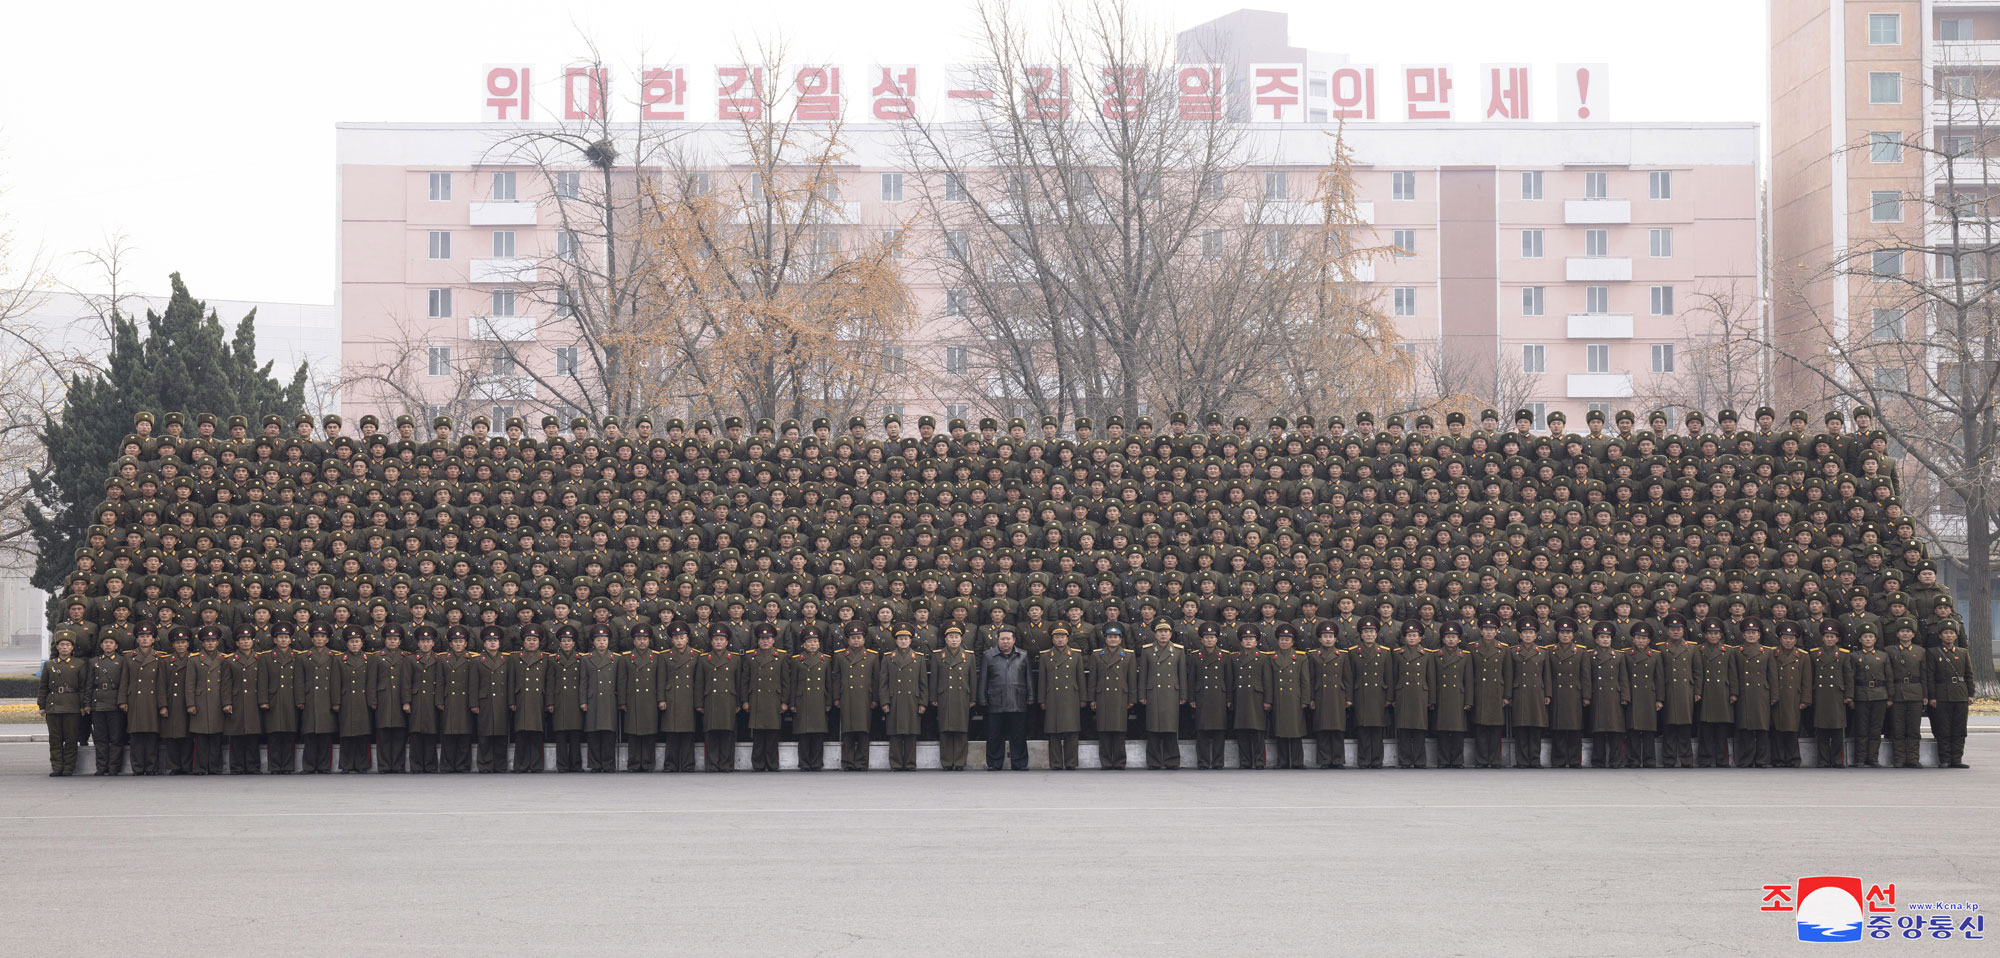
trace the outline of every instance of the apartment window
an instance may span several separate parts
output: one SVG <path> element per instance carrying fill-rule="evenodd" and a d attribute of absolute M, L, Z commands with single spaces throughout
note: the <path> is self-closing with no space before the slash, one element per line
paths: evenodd
<path fill-rule="evenodd" d="M 1523 344 L 1522 349 L 1522 373 L 1537 374 L 1546 373 L 1546 346 L 1541 344 Z"/>
<path fill-rule="evenodd" d="M 1541 258 L 1544 254 L 1544 231 L 1540 229 L 1521 230 L 1521 254 L 1523 258 Z"/>
<path fill-rule="evenodd" d="M 962 317 L 966 315 L 967 301 L 966 291 L 959 289 L 946 290 L 945 303 L 945 315 L 952 317 Z"/>
<path fill-rule="evenodd" d="M 949 202 L 964 202 L 969 198 L 963 177 L 959 174 L 947 174 L 945 184 L 945 200 Z"/>
<path fill-rule="evenodd" d="M 965 376 L 969 370 L 969 348 L 964 346 L 947 346 L 944 351 L 945 370 L 948 375 Z"/>
<path fill-rule="evenodd" d="M 1201 233 L 1201 250 L 1204 257 L 1213 258 L 1220 257 L 1224 250 L 1224 232 L 1219 229 L 1207 229 Z"/>
<path fill-rule="evenodd" d="M 1973 40 L 1973 21 L 1968 18 L 1943 18 L 1938 21 L 1937 40 L 1948 42 L 1965 42 Z"/>
<path fill-rule="evenodd" d="M 449 406 L 441 404 L 426 404 L 424 407 L 424 413 L 423 417 L 427 422 L 434 421 L 438 418 L 449 415 Z"/>
<path fill-rule="evenodd" d="M 750 175 L 750 197 L 753 202 L 762 202 L 765 195 L 765 183 L 761 172 L 755 172 Z"/>
<path fill-rule="evenodd" d="M 557 232 L 557 255 L 559 259 L 568 260 L 572 259 L 580 247 L 578 235 L 575 231 L 565 229 Z"/>
<path fill-rule="evenodd" d="M 1672 171 L 1651 171 L 1649 175 L 1649 198 L 1656 200 L 1670 199 L 1672 195 Z"/>
<path fill-rule="evenodd" d="M 1416 197 L 1416 174 L 1412 172 L 1392 172 L 1392 199 L 1402 201 L 1413 201 Z"/>
<path fill-rule="evenodd" d="M 578 368 L 578 348 L 573 346 L 555 348 L 555 375 L 560 376 L 576 376 Z"/>
<path fill-rule="evenodd" d="M 1901 251 L 1874 251 L 1871 255 L 1871 273 L 1880 278 L 1889 278 L 1900 277 L 1902 270 L 1901 264 L 1902 258 Z"/>
<path fill-rule="evenodd" d="M 1529 402 L 1522 405 L 1532 413 L 1532 428 L 1541 429 L 1547 427 L 1547 404 L 1542 402 Z"/>
<path fill-rule="evenodd" d="M 1396 254 L 1402 256 L 1414 256 L 1416 252 L 1416 230 L 1394 230 L 1392 234 Z"/>
<path fill-rule="evenodd" d="M 1869 137 L 1869 162 L 1874 163 L 1897 163 L 1902 161 L 1902 144 L 1900 134 L 1893 132 L 1870 132 Z"/>
<path fill-rule="evenodd" d="M 516 199 L 516 174 L 512 172 L 497 172 L 492 174 L 491 187 L 491 199 L 498 201 L 511 201 Z"/>
<path fill-rule="evenodd" d="M 452 290 L 448 288 L 432 288 L 427 290 L 428 300 L 428 306 L 427 317 L 432 318 L 449 318 L 452 314 Z"/>
<path fill-rule="evenodd" d="M 1900 104 L 1902 100 L 1901 87 L 1901 74 L 1897 72 L 1870 72 L 1869 77 L 1869 85 L 1870 103 L 1875 104 Z M 1946 84 L 1949 86 L 1949 77 Z"/>
<path fill-rule="evenodd" d="M 1276 230 L 1272 230 L 1263 234 L 1264 246 L 1264 264 L 1272 268 L 1286 263 L 1289 259 L 1288 239 L 1284 233 Z"/>
<path fill-rule="evenodd" d="M 1871 222 L 1900 222 L 1902 218 L 1901 212 L 1900 193 L 1896 191 L 1871 191 Z"/>
<path fill-rule="evenodd" d="M 1900 43 L 1900 14 L 1869 14 L 1869 44 L 1874 45 L 1891 45 Z"/>
<path fill-rule="evenodd" d="M 580 185 L 581 175 L 579 171 L 556 172 L 554 181 L 556 194 L 559 198 L 572 200 L 580 198 Z"/>
<path fill-rule="evenodd" d="M 555 296 L 553 304 L 553 311 L 555 316 L 561 318 L 571 318 L 574 314 L 574 298 L 572 292 L 567 288 L 558 288 L 555 292 Z"/>
<path fill-rule="evenodd" d="M 1606 402 L 1591 402 L 1586 404 L 1586 411 L 1599 413 L 1607 417 L 1611 415 L 1611 404 Z"/>
<path fill-rule="evenodd" d="M 1874 368 L 1872 378 L 1877 389 L 1882 391 L 1900 393 L 1908 390 L 1908 369 L 1903 367 L 1885 367 Z"/>
<path fill-rule="evenodd" d="M 430 346 L 428 350 L 428 375 L 435 377 L 449 376 L 452 371 L 452 346 Z"/>
<path fill-rule="evenodd" d="M 1522 315 L 1527 316 L 1540 316 L 1545 314 L 1545 287 L 1531 286 L 1522 288 Z"/>
<path fill-rule="evenodd" d="M 1584 173 L 1585 193 L 1585 199 L 1603 199 L 1607 198 L 1608 180 L 1608 173 L 1600 171 Z"/>
<path fill-rule="evenodd" d="M 969 405 L 960 403 L 962 404 L 946 404 L 944 407 L 944 415 L 947 421 L 964 419 L 967 415 L 969 410 Z"/>
<path fill-rule="evenodd" d="M 881 410 L 881 414 L 884 419 L 893 416 L 900 420 L 904 413 L 904 406 L 900 405 L 884 405 Z"/>
<path fill-rule="evenodd" d="M 1523 171 L 1521 175 L 1521 200 L 1539 200 L 1543 198 L 1543 173 L 1539 171 Z"/>
<path fill-rule="evenodd" d="M 1958 73 L 1944 75 L 1942 79 L 1942 91 L 1949 96 L 1964 98 L 1974 98 L 1979 96 L 1977 78 L 1970 74 Z"/>
<path fill-rule="evenodd" d="M 1901 340 L 1903 334 L 1903 314 L 1901 310 L 1890 308 L 1877 308 L 1872 310 L 1871 336 L 1876 340 L 1889 341 Z"/>
<path fill-rule="evenodd" d="M 451 200 L 451 174 L 443 172 L 431 172 L 429 176 L 429 200 L 435 202 L 444 202 Z"/>
<path fill-rule="evenodd" d="M 881 173 L 881 199 L 886 202 L 902 201 L 904 197 L 904 173 Z"/>
<path fill-rule="evenodd" d="M 1393 292 L 1393 316 L 1416 316 L 1416 289 L 1412 287 L 1394 287 Z"/>
<path fill-rule="evenodd" d="M 1264 175 L 1264 198 L 1271 201 L 1284 200 L 1287 195 L 1287 174 L 1282 171 L 1266 171 Z"/>
<path fill-rule="evenodd" d="M 434 231 L 428 232 L 428 240 L 429 258 L 433 260 L 447 260 L 451 258 L 451 233 L 447 231 Z"/>
<path fill-rule="evenodd" d="M 518 363 L 514 355 L 503 350 L 494 355 L 491 360 L 491 365 L 494 375 L 502 377 L 510 377 L 518 374 Z"/>
<path fill-rule="evenodd" d="M 1309 96 L 1315 99 L 1326 99 L 1329 95 L 1329 80 L 1326 74 L 1316 73 L 1309 78 Z"/>
<path fill-rule="evenodd" d="M 515 254 L 515 232 L 510 230 L 503 231 L 497 230 L 492 232 L 492 255 L 496 258 L 512 258 Z"/>
<path fill-rule="evenodd" d="M 889 257 L 894 260 L 900 260 L 904 258 L 905 248 L 904 231 L 899 229 L 881 231 L 881 239 L 884 246 L 888 251 Z"/>
<path fill-rule="evenodd" d="M 1654 258 L 1665 258 L 1673 256 L 1673 232 L 1671 228 L 1655 228 L 1649 230 L 1649 248 L 1650 256 Z"/>
<path fill-rule="evenodd" d="M 1984 254 L 1968 253 L 1957 256 L 1941 253 L 1938 259 L 1938 277 L 1947 281 L 1957 281 L 1962 271 L 1966 280 L 1984 280 L 1985 270 L 1982 264 Z M 1900 275 L 1900 259 L 1898 259 L 1896 275 Z"/>
<path fill-rule="evenodd" d="M 693 197 L 704 197 L 710 195 L 712 188 L 712 182 L 711 175 L 706 172 L 698 172 L 687 175 L 683 181 L 683 189 L 686 195 Z"/>
<path fill-rule="evenodd" d="M 1674 314 L 1674 291 L 1672 286 L 1664 285 L 1650 286 L 1650 314 L 1657 316 L 1669 316 Z"/>
<path fill-rule="evenodd" d="M 1600 229 L 1585 230 L 1586 248 L 1586 257 L 1603 257 L 1608 256 L 1608 230 Z"/>
<path fill-rule="evenodd" d="M 894 375 L 903 373 L 904 368 L 905 346 L 885 346 L 883 350 L 882 368 L 886 373 Z"/>
<path fill-rule="evenodd" d="M 1948 157 L 1958 157 L 1967 155 L 1973 152 L 1974 146 L 1974 136 L 1962 134 L 1947 134 L 1939 137 L 1939 148 Z"/>
<path fill-rule="evenodd" d="M 494 289 L 492 293 L 492 308 L 489 315 L 499 317 L 510 317 L 515 315 L 516 297 L 516 291 L 512 289 Z"/>
<path fill-rule="evenodd" d="M 962 261 L 969 256 L 969 237 L 966 230 L 946 230 L 947 254 L 954 259 Z"/>
<path fill-rule="evenodd" d="M 1675 372 L 1674 359 L 1674 344 L 1665 343 L 1651 345 L 1651 369 L 1653 373 L 1669 374 Z"/>
<path fill-rule="evenodd" d="M 1206 171 L 1202 174 L 1200 194 L 1204 201 L 1214 201 L 1222 199 L 1225 195 L 1225 182 L 1223 174 L 1217 171 Z"/>
<path fill-rule="evenodd" d="M 1585 286 L 1586 302 L 1586 312 L 1593 314 L 1604 314 L 1609 312 L 1609 286 L 1603 285 Z"/>
<path fill-rule="evenodd" d="M 1607 344 L 1586 344 L 1586 372 L 1596 374 L 1607 373 L 1609 369 L 1609 349 Z"/>

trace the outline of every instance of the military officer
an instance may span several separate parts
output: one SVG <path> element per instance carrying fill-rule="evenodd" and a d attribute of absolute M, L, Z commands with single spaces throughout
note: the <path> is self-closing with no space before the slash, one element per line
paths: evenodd
<path fill-rule="evenodd" d="M 1618 768 L 1627 766 L 1626 757 L 1622 752 L 1627 732 L 1626 716 L 1632 700 L 1628 654 L 1612 647 L 1618 630 L 1611 622 L 1599 622 L 1593 628 L 1594 648 L 1586 655 L 1586 704 L 1589 714 L 1588 724 L 1592 737 L 1592 765 L 1601 768 Z"/>
<path fill-rule="evenodd" d="M 1143 650 L 1139 658 L 1139 703 L 1145 711 L 1148 738 L 1146 767 L 1153 769 L 1180 767 L 1179 731 L 1181 707 L 1186 704 L 1189 686 L 1187 658 L 1183 647 L 1173 641 L 1173 626 L 1162 620 L 1154 626 L 1154 642 Z"/>
<path fill-rule="evenodd" d="M 870 762 L 870 738 L 872 714 L 877 705 L 874 696 L 876 687 L 875 674 L 880 654 L 866 647 L 867 634 L 863 627 L 856 625 L 848 629 L 845 648 L 834 655 L 830 682 L 836 694 L 833 705 L 840 711 L 841 763 L 842 771 L 866 771 Z"/>
<path fill-rule="evenodd" d="M 271 774 L 287 775 L 292 773 L 297 761 L 297 739 L 300 720 L 300 652 L 293 647 L 294 633 L 289 623 L 274 629 L 272 637 L 273 647 L 258 654 L 258 705 L 265 734 L 266 760 Z"/>
<path fill-rule="evenodd" d="M 583 746 L 586 724 L 586 660 L 577 647 L 578 632 L 574 626 L 564 625 L 556 630 L 556 652 L 548 664 L 548 723 L 555 742 L 556 767 L 557 773 L 577 773 L 583 770 Z"/>
<path fill-rule="evenodd" d="M 1919 727 L 1924 702 L 1931 697 L 1930 672 L 1925 651 L 1914 643 L 1916 630 L 1913 623 L 1905 620 L 1896 626 L 1896 642 L 1887 652 L 1891 677 L 1890 692 L 1890 724 L 1894 756 L 1893 765 L 1904 768 L 1920 768 Z"/>
<path fill-rule="evenodd" d="M 1220 647 L 1218 628 L 1211 623 L 1201 626 L 1197 647 L 1186 655 L 1189 686 L 1186 694 L 1192 706 L 1197 765 L 1198 769 L 1221 769 L 1224 763 L 1225 741 L 1230 725 L 1234 668 L 1238 653 Z"/>
<path fill-rule="evenodd" d="M 155 648 L 156 631 L 151 625 L 143 625 L 134 631 L 135 649 L 125 654 L 127 661 L 118 707 L 125 715 L 128 748 L 133 774 L 140 776 L 158 776 L 160 767 L 159 732 L 165 707 L 162 692 L 162 664 L 166 656 Z"/>
<path fill-rule="evenodd" d="M 1464 766 L 1466 734 L 1473 705 L 1472 694 L 1474 678 L 1472 653 L 1462 647 L 1463 627 L 1451 622 L 1440 629 L 1440 649 L 1433 654 L 1434 672 L 1432 728 L 1438 743 L 1440 768 L 1460 768 Z"/>
<path fill-rule="evenodd" d="M 1517 626 L 1518 638 L 1511 651 L 1513 663 L 1509 713 L 1515 748 L 1515 767 L 1542 768 L 1542 732 L 1549 724 L 1549 711 L 1552 699 L 1550 692 L 1553 678 L 1548 651 L 1538 644 L 1539 627 L 1530 620 Z"/>
<path fill-rule="evenodd" d="M 1426 733 L 1430 726 L 1435 699 L 1436 663 L 1432 653 L 1422 645 L 1424 634 L 1422 627 L 1413 621 L 1404 627 L 1401 646 L 1395 650 L 1392 660 L 1391 697 L 1396 726 L 1397 768 L 1425 768 L 1428 764 L 1426 753 Z"/>
<path fill-rule="evenodd" d="M 435 773 L 439 771 L 440 721 L 443 703 L 439 671 L 439 659 L 436 649 L 436 629 L 429 625 L 420 625 L 411 630 L 416 648 L 408 663 L 407 688 L 408 768 L 411 773 Z"/>
<path fill-rule="evenodd" d="M 709 630 L 709 645 L 696 670 L 696 687 L 704 731 L 704 761 L 706 772 L 733 772 L 735 768 L 737 718 L 743 704 L 740 654 L 732 650 L 732 634 L 728 626 L 718 625 Z"/>
<path fill-rule="evenodd" d="M 1702 627 L 1703 640 L 1695 660 L 1696 675 L 1694 689 L 1699 736 L 1697 767 L 1725 767 L 1729 765 L 1728 742 L 1733 726 L 1741 677 L 1735 649 L 1723 645 L 1724 625 L 1719 619 L 1704 620 Z"/>
<path fill-rule="evenodd" d="M 1969 653 L 1958 644 L 1959 628 L 1956 620 L 1948 620 L 1938 631 L 1939 646 L 1928 650 L 1930 704 L 1933 708 L 1932 726 L 1940 767 L 1962 769 L 1969 767 L 1963 760 L 1969 703 L 1973 686 L 1973 675 Z"/>
<path fill-rule="evenodd" d="M 658 653 L 652 647 L 652 628 L 646 624 L 634 628 L 629 638 L 633 648 L 618 654 L 618 664 L 615 677 L 620 725 L 626 741 L 626 772 L 631 773 L 651 772 L 654 767 L 661 717 L 667 707 L 660 690 L 661 666 Z M 732 703 L 729 721 L 733 724 L 734 707 Z M 722 639 L 726 647 L 728 639 L 726 631 Z"/>
<path fill-rule="evenodd" d="M 520 634 L 521 651 L 506 654 L 509 708 L 513 724 L 514 748 L 512 771 L 518 773 L 537 773 L 544 770 L 546 761 L 545 739 L 553 706 L 550 676 L 552 657 L 542 650 L 542 630 L 538 627 L 529 627 Z"/>
<path fill-rule="evenodd" d="M 1839 627 L 1829 621 L 1821 630 L 1819 646 L 1812 652 L 1810 661 L 1812 685 L 1810 702 L 1815 736 L 1816 767 L 1844 767 L 1845 730 L 1848 724 L 1848 710 L 1853 704 L 1853 660 L 1851 654 L 1839 646 Z"/>
<path fill-rule="evenodd" d="M 1738 669 L 1735 755 L 1737 767 L 1768 768 L 1771 764 L 1770 731 L 1772 727 L 1772 710 L 1777 701 L 1775 688 L 1777 680 L 1775 656 L 1772 649 L 1762 643 L 1762 625 L 1752 618 L 1739 626 L 1743 643 L 1734 651 Z"/>
<path fill-rule="evenodd" d="M 662 770 L 666 772 L 693 772 L 696 767 L 695 741 L 698 731 L 700 696 L 698 674 L 705 651 L 696 648 L 687 627 L 677 623 L 668 629 L 667 648 L 657 656 L 659 712 L 659 730 L 664 741 Z"/>
<path fill-rule="evenodd" d="M 227 729 L 227 716 L 223 709 L 227 695 L 220 648 L 221 629 L 207 626 L 199 632 L 201 651 L 190 659 L 187 666 L 189 732 L 195 743 L 193 773 L 197 775 L 218 775 L 224 772 L 224 740 Z"/>
<path fill-rule="evenodd" d="M 1267 700 L 1270 710 L 1269 730 L 1275 754 L 1275 766 L 1282 769 L 1301 769 L 1305 768 L 1304 739 L 1309 729 L 1307 706 L 1311 699 L 1310 659 L 1305 652 L 1296 648 L 1296 631 L 1290 623 L 1282 623 L 1275 630 L 1277 647 L 1266 655 Z"/>
<path fill-rule="evenodd" d="M 1081 730 L 1081 712 L 1085 694 L 1085 657 L 1069 644 L 1071 636 L 1067 626 L 1057 625 L 1049 633 L 1050 647 L 1037 656 L 1037 699 L 1043 707 L 1043 728 L 1048 737 L 1048 763 L 1051 770 L 1072 770 L 1078 767 L 1078 742 Z"/>
<path fill-rule="evenodd" d="M 790 657 L 776 647 L 776 628 L 766 623 L 756 628 L 756 650 L 743 657 L 742 670 L 743 706 L 752 738 L 751 765 L 753 771 L 779 771 L 779 744 L 782 733 L 792 665 Z"/>
<path fill-rule="evenodd" d="M 1872 626 L 1865 628 L 1856 638 L 1857 648 L 1852 658 L 1853 677 L 1852 736 L 1856 740 L 1854 753 L 1858 767 L 1879 767 L 1883 735 L 1893 683 L 1893 676 L 1888 652 L 1877 647 L 1878 637 Z"/>
<path fill-rule="evenodd" d="M 50 777 L 71 776 L 75 773 L 82 721 L 89 702 L 89 670 L 86 662 L 74 656 L 75 640 L 65 635 L 57 638 L 54 644 L 55 655 L 44 662 L 38 681 L 37 707 L 43 713 L 48 729 L 51 770 Z"/>
<path fill-rule="evenodd" d="M 968 757 L 971 708 L 977 700 L 977 659 L 964 646 L 964 630 L 955 624 L 945 627 L 941 648 L 931 654 L 931 667 L 928 687 L 939 736 L 940 768 L 950 771 L 964 770 Z"/>
<path fill-rule="evenodd" d="M 1357 768 L 1381 768 L 1383 761 L 1383 740 L 1390 723 L 1390 708 L 1395 686 L 1393 654 L 1379 643 L 1379 624 L 1374 618 L 1363 618 L 1359 625 L 1360 643 L 1347 654 L 1347 679 L 1357 743 Z"/>
<path fill-rule="evenodd" d="M 472 706 L 477 731 L 478 769 L 480 773 L 497 774 L 508 770 L 508 753 L 511 734 L 511 691 L 509 687 L 509 660 L 502 650 L 502 632 L 497 628 L 482 629 L 482 651 L 472 657 L 471 682 Z"/>
<path fill-rule="evenodd" d="M 1101 637 L 1102 647 L 1091 653 L 1086 678 L 1086 693 L 1097 729 L 1100 768 L 1123 769 L 1126 765 L 1126 741 L 1129 712 L 1137 685 L 1137 657 L 1123 646 L 1123 628 L 1111 624 L 1104 629 Z"/>
<path fill-rule="evenodd" d="M 1656 763 L 1658 733 L 1662 711 L 1661 656 L 1652 646 L 1652 627 L 1643 621 L 1632 626 L 1628 639 L 1630 647 L 1626 652 L 1626 672 L 1629 690 L 1624 768 L 1654 768 Z"/>
<path fill-rule="evenodd" d="M 226 717 L 230 770 L 232 774 L 261 774 L 264 766 L 260 749 L 262 745 L 263 715 L 261 692 L 261 666 L 255 650 L 255 634 L 251 628 L 238 629 L 235 651 L 224 655 L 225 700 L 223 707 Z"/>
<path fill-rule="evenodd" d="M 120 774 L 125 763 L 126 741 L 126 713 L 118 706 L 128 679 L 129 658 L 119 653 L 117 636 L 106 634 L 99 641 L 99 654 L 88 660 L 89 711 L 96 762 L 95 774 L 101 776 Z"/>
<path fill-rule="evenodd" d="M 791 716 L 798 768 L 802 771 L 820 771 L 824 766 L 825 740 L 829 730 L 828 711 L 832 705 L 832 683 L 833 657 L 822 650 L 823 637 L 828 627 L 820 626 L 806 629 L 798 634 L 798 651 L 793 654 L 786 709 Z M 963 768 L 963 738 L 958 765 Z"/>
<path fill-rule="evenodd" d="M 1340 628 L 1335 622 L 1325 622 L 1319 627 L 1318 644 L 1310 653 L 1312 692 L 1309 704 L 1315 733 L 1316 764 L 1321 768 L 1340 768 L 1345 766 L 1345 737 L 1347 710 L 1352 703 L 1348 690 L 1349 668 L 1346 651 L 1339 647 Z"/>
<path fill-rule="evenodd" d="M 594 773 L 609 773 L 617 771 L 617 743 L 625 701 L 621 686 L 624 658 L 610 649 L 611 633 L 610 628 L 595 628 L 590 633 L 592 650 L 584 656 L 582 701 L 580 705 L 585 715 L 585 732 L 588 770 Z"/>
<path fill-rule="evenodd" d="M 1470 677 L 1469 682 L 1470 716 L 1474 737 L 1474 760 L 1476 768 L 1500 768 L 1503 762 L 1502 744 L 1514 682 L 1515 658 L 1499 638 L 1498 618 L 1488 617 L 1480 621 L 1479 638 L 1470 654 Z"/>
<path fill-rule="evenodd" d="M 1786 620 L 1775 625 L 1779 647 L 1773 651 L 1773 692 L 1771 746 L 1772 766 L 1797 768 L 1801 763 L 1799 741 L 1806 709 L 1811 705 L 1812 696 L 1810 655 L 1798 646 L 1797 624 Z"/>

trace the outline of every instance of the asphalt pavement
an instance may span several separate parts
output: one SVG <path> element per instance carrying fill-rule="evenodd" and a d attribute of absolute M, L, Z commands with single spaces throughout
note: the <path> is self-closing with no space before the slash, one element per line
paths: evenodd
<path fill-rule="evenodd" d="M 1451 770 L 798 773 L 47 779 L 44 744 L 0 744 L 0 863 L 17 887 L 0 900 L 13 955 L 594 955 L 618 952 L 687 955 L 1163 956 L 1186 955 L 1808 955 L 1790 914 L 1761 911 L 1767 886 L 1825 873 L 1896 885 L 1901 901 L 1969 901 L 2000 909 L 2000 857 L 1986 833 L 2000 805 L 2000 735 L 1973 735 L 1966 770 Z"/>

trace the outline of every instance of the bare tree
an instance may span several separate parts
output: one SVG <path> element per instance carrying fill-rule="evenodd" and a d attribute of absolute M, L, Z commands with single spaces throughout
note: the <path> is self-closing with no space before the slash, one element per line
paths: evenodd
<path fill-rule="evenodd" d="M 1764 325 L 1764 302 L 1737 282 L 1695 289 L 1679 313 L 1683 328 L 1683 345 L 1676 353 L 1672 372 L 1655 374 L 1637 391 L 1658 406 L 1704 410 L 1737 409 L 1747 417 L 1751 409 L 1771 402 L 1771 357 Z"/>
<path fill-rule="evenodd" d="M 1428 411 L 1433 413 L 1460 411 L 1476 422 L 1484 408 L 1492 408 L 1508 421 L 1533 396 L 1541 392 L 1541 374 L 1526 372 L 1518 357 L 1501 356 L 1490 362 L 1466 350 L 1447 348 L 1437 341 L 1426 341 L 1411 344 L 1417 357 L 1411 397 L 1404 403 L 1406 409 Z"/>

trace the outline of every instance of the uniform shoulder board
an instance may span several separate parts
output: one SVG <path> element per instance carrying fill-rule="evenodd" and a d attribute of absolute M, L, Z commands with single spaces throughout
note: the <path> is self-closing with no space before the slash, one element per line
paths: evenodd
<path fill-rule="evenodd" d="M 1176 642 L 1171 642 L 1171 646 L 1178 649 L 1184 647 L 1180 643 Z"/>

